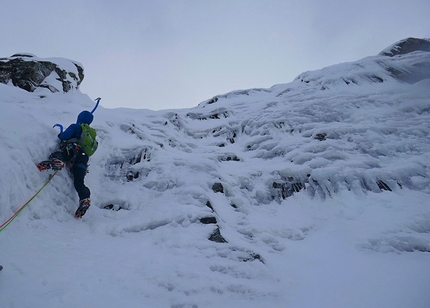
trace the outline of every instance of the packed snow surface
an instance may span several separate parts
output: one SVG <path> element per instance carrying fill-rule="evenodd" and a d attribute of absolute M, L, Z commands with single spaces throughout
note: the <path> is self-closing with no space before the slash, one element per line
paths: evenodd
<path fill-rule="evenodd" d="M 0 273 L 0 307 L 113 307 L 301 307 L 355 307 L 430 308 L 430 168 L 430 79 L 408 81 L 392 72 L 410 72 L 416 63 L 429 62 L 429 52 L 416 52 L 399 57 L 375 56 L 302 74 L 289 84 L 276 85 L 269 89 L 242 90 L 220 95 L 189 109 L 159 111 L 103 108 L 103 98 L 92 126 L 98 130 L 99 150 L 92 156 L 86 182 L 92 192 L 92 206 L 81 221 L 72 217 L 79 201 L 67 170 L 60 171 L 49 184 L 0 235 L 0 263 L 5 267 Z M 94 101 L 77 90 L 64 94 L 42 90 L 32 93 L 0 83 L 0 188 L 0 223 L 7 220 L 48 180 L 50 172 L 39 172 L 35 165 L 56 149 L 58 129 L 53 124 L 71 124 L 81 110 L 93 110 Z"/>

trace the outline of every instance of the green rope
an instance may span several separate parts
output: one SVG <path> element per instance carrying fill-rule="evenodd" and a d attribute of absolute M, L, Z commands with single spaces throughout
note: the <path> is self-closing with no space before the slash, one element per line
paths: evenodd
<path fill-rule="evenodd" d="M 0 232 L 2 232 L 18 215 L 39 193 L 49 184 L 52 179 L 57 173 L 60 170 L 56 170 L 49 178 L 47 182 L 28 200 L 21 208 L 17 211 L 6 221 L 1 225 L 0 226 Z"/>

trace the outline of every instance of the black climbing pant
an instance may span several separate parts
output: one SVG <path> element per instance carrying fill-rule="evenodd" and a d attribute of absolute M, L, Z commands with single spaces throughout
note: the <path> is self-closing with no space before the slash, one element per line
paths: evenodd
<path fill-rule="evenodd" d="M 81 149 L 77 154 L 75 161 L 71 169 L 71 171 L 73 175 L 74 182 L 74 186 L 79 196 L 79 200 L 84 200 L 82 199 L 90 198 L 90 191 L 88 187 L 84 184 L 84 180 L 87 172 L 87 166 L 89 158 Z"/>
<path fill-rule="evenodd" d="M 81 149 L 74 144 L 71 146 L 66 146 L 62 148 L 62 150 L 57 151 L 51 154 L 49 158 L 56 158 L 61 160 L 66 163 L 66 166 L 69 167 L 74 181 L 74 186 L 78 194 L 80 200 L 90 198 L 90 191 L 88 187 L 84 184 L 84 181 L 87 171 L 89 156 Z"/>

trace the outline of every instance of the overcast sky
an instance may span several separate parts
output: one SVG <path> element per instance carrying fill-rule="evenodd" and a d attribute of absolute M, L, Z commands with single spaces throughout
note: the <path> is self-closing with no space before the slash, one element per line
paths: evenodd
<path fill-rule="evenodd" d="M 258 88 L 268 88 L 275 84 L 291 82 L 299 73 L 343 62 L 353 61 L 379 53 L 384 48 L 401 39 L 409 37 L 430 38 L 430 0 L 214 0 L 76 0 L 72 1 L 52 0 L 4 0 L 0 11 L 1 57 L 8 57 L 15 53 L 28 52 L 42 58 L 59 57 L 71 59 L 82 63 L 85 69 L 85 77 L 80 89 L 92 98 L 102 97 L 102 105 L 108 108 L 123 107 L 151 109 L 155 110 L 192 107 L 216 95 L 239 89 Z"/>

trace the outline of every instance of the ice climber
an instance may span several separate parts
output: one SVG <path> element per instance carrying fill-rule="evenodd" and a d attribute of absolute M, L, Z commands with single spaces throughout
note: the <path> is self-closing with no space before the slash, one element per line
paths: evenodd
<path fill-rule="evenodd" d="M 92 112 L 86 111 L 82 111 L 77 118 L 77 122 L 69 126 L 66 130 L 59 133 L 58 137 L 60 140 L 60 149 L 54 152 L 49 156 L 49 160 L 41 162 L 37 165 L 40 171 L 49 169 L 60 170 L 65 166 L 69 169 L 74 182 L 74 186 L 79 196 L 79 206 L 75 213 L 75 217 L 80 218 L 84 215 L 90 206 L 90 189 L 83 183 L 87 172 L 89 157 L 94 152 L 97 147 L 97 143 L 94 135 L 95 149 L 90 150 L 86 150 L 87 146 L 83 144 L 83 136 L 82 132 L 87 129 L 93 120 L 93 116 Z M 95 133 L 94 129 L 88 128 L 91 130 Z"/>

